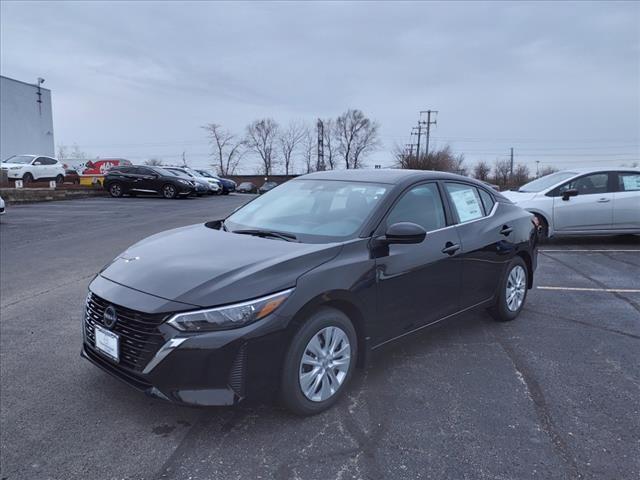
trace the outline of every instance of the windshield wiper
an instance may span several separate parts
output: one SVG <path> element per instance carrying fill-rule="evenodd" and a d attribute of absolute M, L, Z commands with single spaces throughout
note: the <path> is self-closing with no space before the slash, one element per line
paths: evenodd
<path fill-rule="evenodd" d="M 255 229 L 241 229 L 231 231 L 231 233 L 252 235 L 262 237 L 267 237 L 276 238 L 287 241 L 297 241 L 297 238 L 294 234 L 277 232 L 275 231 Z"/>

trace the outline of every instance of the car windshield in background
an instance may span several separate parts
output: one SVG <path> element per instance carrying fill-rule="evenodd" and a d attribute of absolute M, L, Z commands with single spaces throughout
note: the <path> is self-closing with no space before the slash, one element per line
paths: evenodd
<path fill-rule="evenodd" d="M 283 184 L 246 205 L 225 220 L 225 226 L 229 231 L 240 230 L 263 230 L 294 234 L 301 242 L 317 243 L 344 240 L 355 235 L 378 203 L 388 191 L 388 185 L 354 182 L 318 180 L 294 180 Z"/>
<path fill-rule="evenodd" d="M 576 172 L 564 171 L 562 172 L 556 172 L 532 181 L 524 185 L 517 190 L 520 192 L 530 192 L 532 193 L 539 192 L 548 188 L 552 187 L 558 183 L 570 178 L 576 175 Z"/>
<path fill-rule="evenodd" d="M 176 170 L 168 168 L 165 168 L 161 170 L 163 170 L 167 172 L 171 175 L 173 175 L 182 178 L 187 178 L 187 179 L 191 178 L 191 176 L 185 172 L 181 170 Z"/>
<path fill-rule="evenodd" d="M 34 159 L 34 157 L 22 155 L 18 155 L 20 156 L 14 156 L 7 159 L 2 162 L 4 163 L 25 164 L 30 164 Z"/>
<path fill-rule="evenodd" d="M 201 176 L 209 178 L 216 178 L 208 172 L 204 170 L 196 170 L 197 173 Z"/>

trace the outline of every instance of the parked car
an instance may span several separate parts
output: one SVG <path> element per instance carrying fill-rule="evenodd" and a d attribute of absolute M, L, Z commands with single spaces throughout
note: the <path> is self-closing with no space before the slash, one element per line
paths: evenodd
<path fill-rule="evenodd" d="M 553 173 L 535 180 L 522 186 L 516 191 L 503 192 L 504 196 L 523 208 L 535 214 L 541 223 L 542 238 L 565 235 L 640 234 L 640 169 L 603 167 L 605 168 L 579 168 Z"/>
<path fill-rule="evenodd" d="M 315 414 L 331 406 L 344 391 L 357 364 L 361 367 L 377 348 L 473 308 L 489 308 L 498 321 L 514 320 L 523 308 L 537 262 L 533 216 L 480 182 L 444 172 L 397 170 L 353 170 L 318 172 L 296 178 L 245 205 L 224 219 L 166 231 L 136 243 L 104 268 L 91 282 L 86 302 L 82 355 L 104 370 L 152 396 L 182 404 L 225 405 L 278 392 L 286 406 L 300 414 Z"/>
<path fill-rule="evenodd" d="M 240 193 L 257 193 L 257 186 L 251 182 L 243 182 L 237 187 L 236 191 Z"/>
<path fill-rule="evenodd" d="M 259 188 L 258 192 L 259 194 L 263 194 L 271 190 L 277 186 L 278 186 L 278 183 L 271 181 L 267 181 Z"/>
<path fill-rule="evenodd" d="M 151 166 L 134 166 L 116 167 L 111 169 L 105 177 L 104 184 L 104 188 L 109 192 L 112 197 L 120 197 L 126 194 L 133 196 L 140 194 L 158 194 L 166 198 L 170 199 L 192 195 L 196 190 L 196 183 L 185 178 L 179 177 L 174 174 L 159 167 Z"/>
<path fill-rule="evenodd" d="M 206 176 L 206 175 L 217 180 L 221 183 L 222 187 L 222 194 L 226 195 L 236 190 L 236 184 L 233 180 L 223 178 L 214 173 L 213 171 L 204 169 L 198 169 L 197 171 L 201 174 Z"/>
<path fill-rule="evenodd" d="M 64 183 L 79 184 L 80 184 L 80 177 L 77 171 L 73 169 L 65 169 Z"/>
<path fill-rule="evenodd" d="M 197 196 L 201 196 L 205 194 L 216 194 L 220 187 L 217 184 L 211 183 L 206 179 L 187 168 L 183 167 L 178 167 L 168 166 L 162 168 L 176 175 L 193 181 L 196 185 L 196 189 L 195 193 Z"/>
<path fill-rule="evenodd" d="M 64 181 L 65 170 L 62 164 L 54 158 L 46 156 L 30 155 L 15 155 L 2 162 L 2 169 L 7 171 L 8 179 L 21 180 L 25 183 L 29 183 L 35 180 L 55 180 L 58 184 Z"/>
<path fill-rule="evenodd" d="M 6 212 L 5 207 L 5 203 L 1 196 L 0 199 L 0 215 L 4 215 Z"/>

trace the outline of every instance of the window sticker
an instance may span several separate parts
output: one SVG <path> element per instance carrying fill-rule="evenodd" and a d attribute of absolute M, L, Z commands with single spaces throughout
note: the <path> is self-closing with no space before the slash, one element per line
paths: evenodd
<path fill-rule="evenodd" d="M 640 175 L 624 175 L 622 177 L 624 189 L 626 191 L 636 191 L 640 190 Z"/>
<path fill-rule="evenodd" d="M 464 222 L 478 218 L 483 216 L 482 208 L 478 199 L 472 189 L 467 189 L 463 190 L 451 191 L 450 194 L 457 210 L 460 222 Z"/>

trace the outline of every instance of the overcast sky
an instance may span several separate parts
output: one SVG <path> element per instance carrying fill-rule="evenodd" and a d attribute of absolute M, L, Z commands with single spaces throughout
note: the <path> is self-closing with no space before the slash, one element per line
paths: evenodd
<path fill-rule="evenodd" d="M 76 144 L 95 157 L 122 156 L 140 162 L 152 156 L 177 162 L 184 150 L 190 164 L 207 164 L 208 145 L 200 125 L 217 122 L 241 134 L 252 119 L 271 116 L 283 125 L 293 119 L 314 122 L 317 117 L 334 117 L 348 108 L 358 108 L 380 123 L 383 148 L 367 159 L 367 165 L 391 165 L 393 145 L 408 143 L 420 110 L 439 110 L 432 142 L 439 146 L 449 144 L 471 164 L 482 158 L 492 163 L 514 147 L 516 162 L 524 162 L 535 172 L 536 164 L 563 167 L 611 162 L 616 165 L 640 159 L 640 3 L 551 3 L 383 3 L 236 3 L 104 2 L 1 2 L 1 74 L 31 83 L 40 75 L 52 91 L 56 144 Z M 245 171 L 256 165 L 247 161 Z"/>

